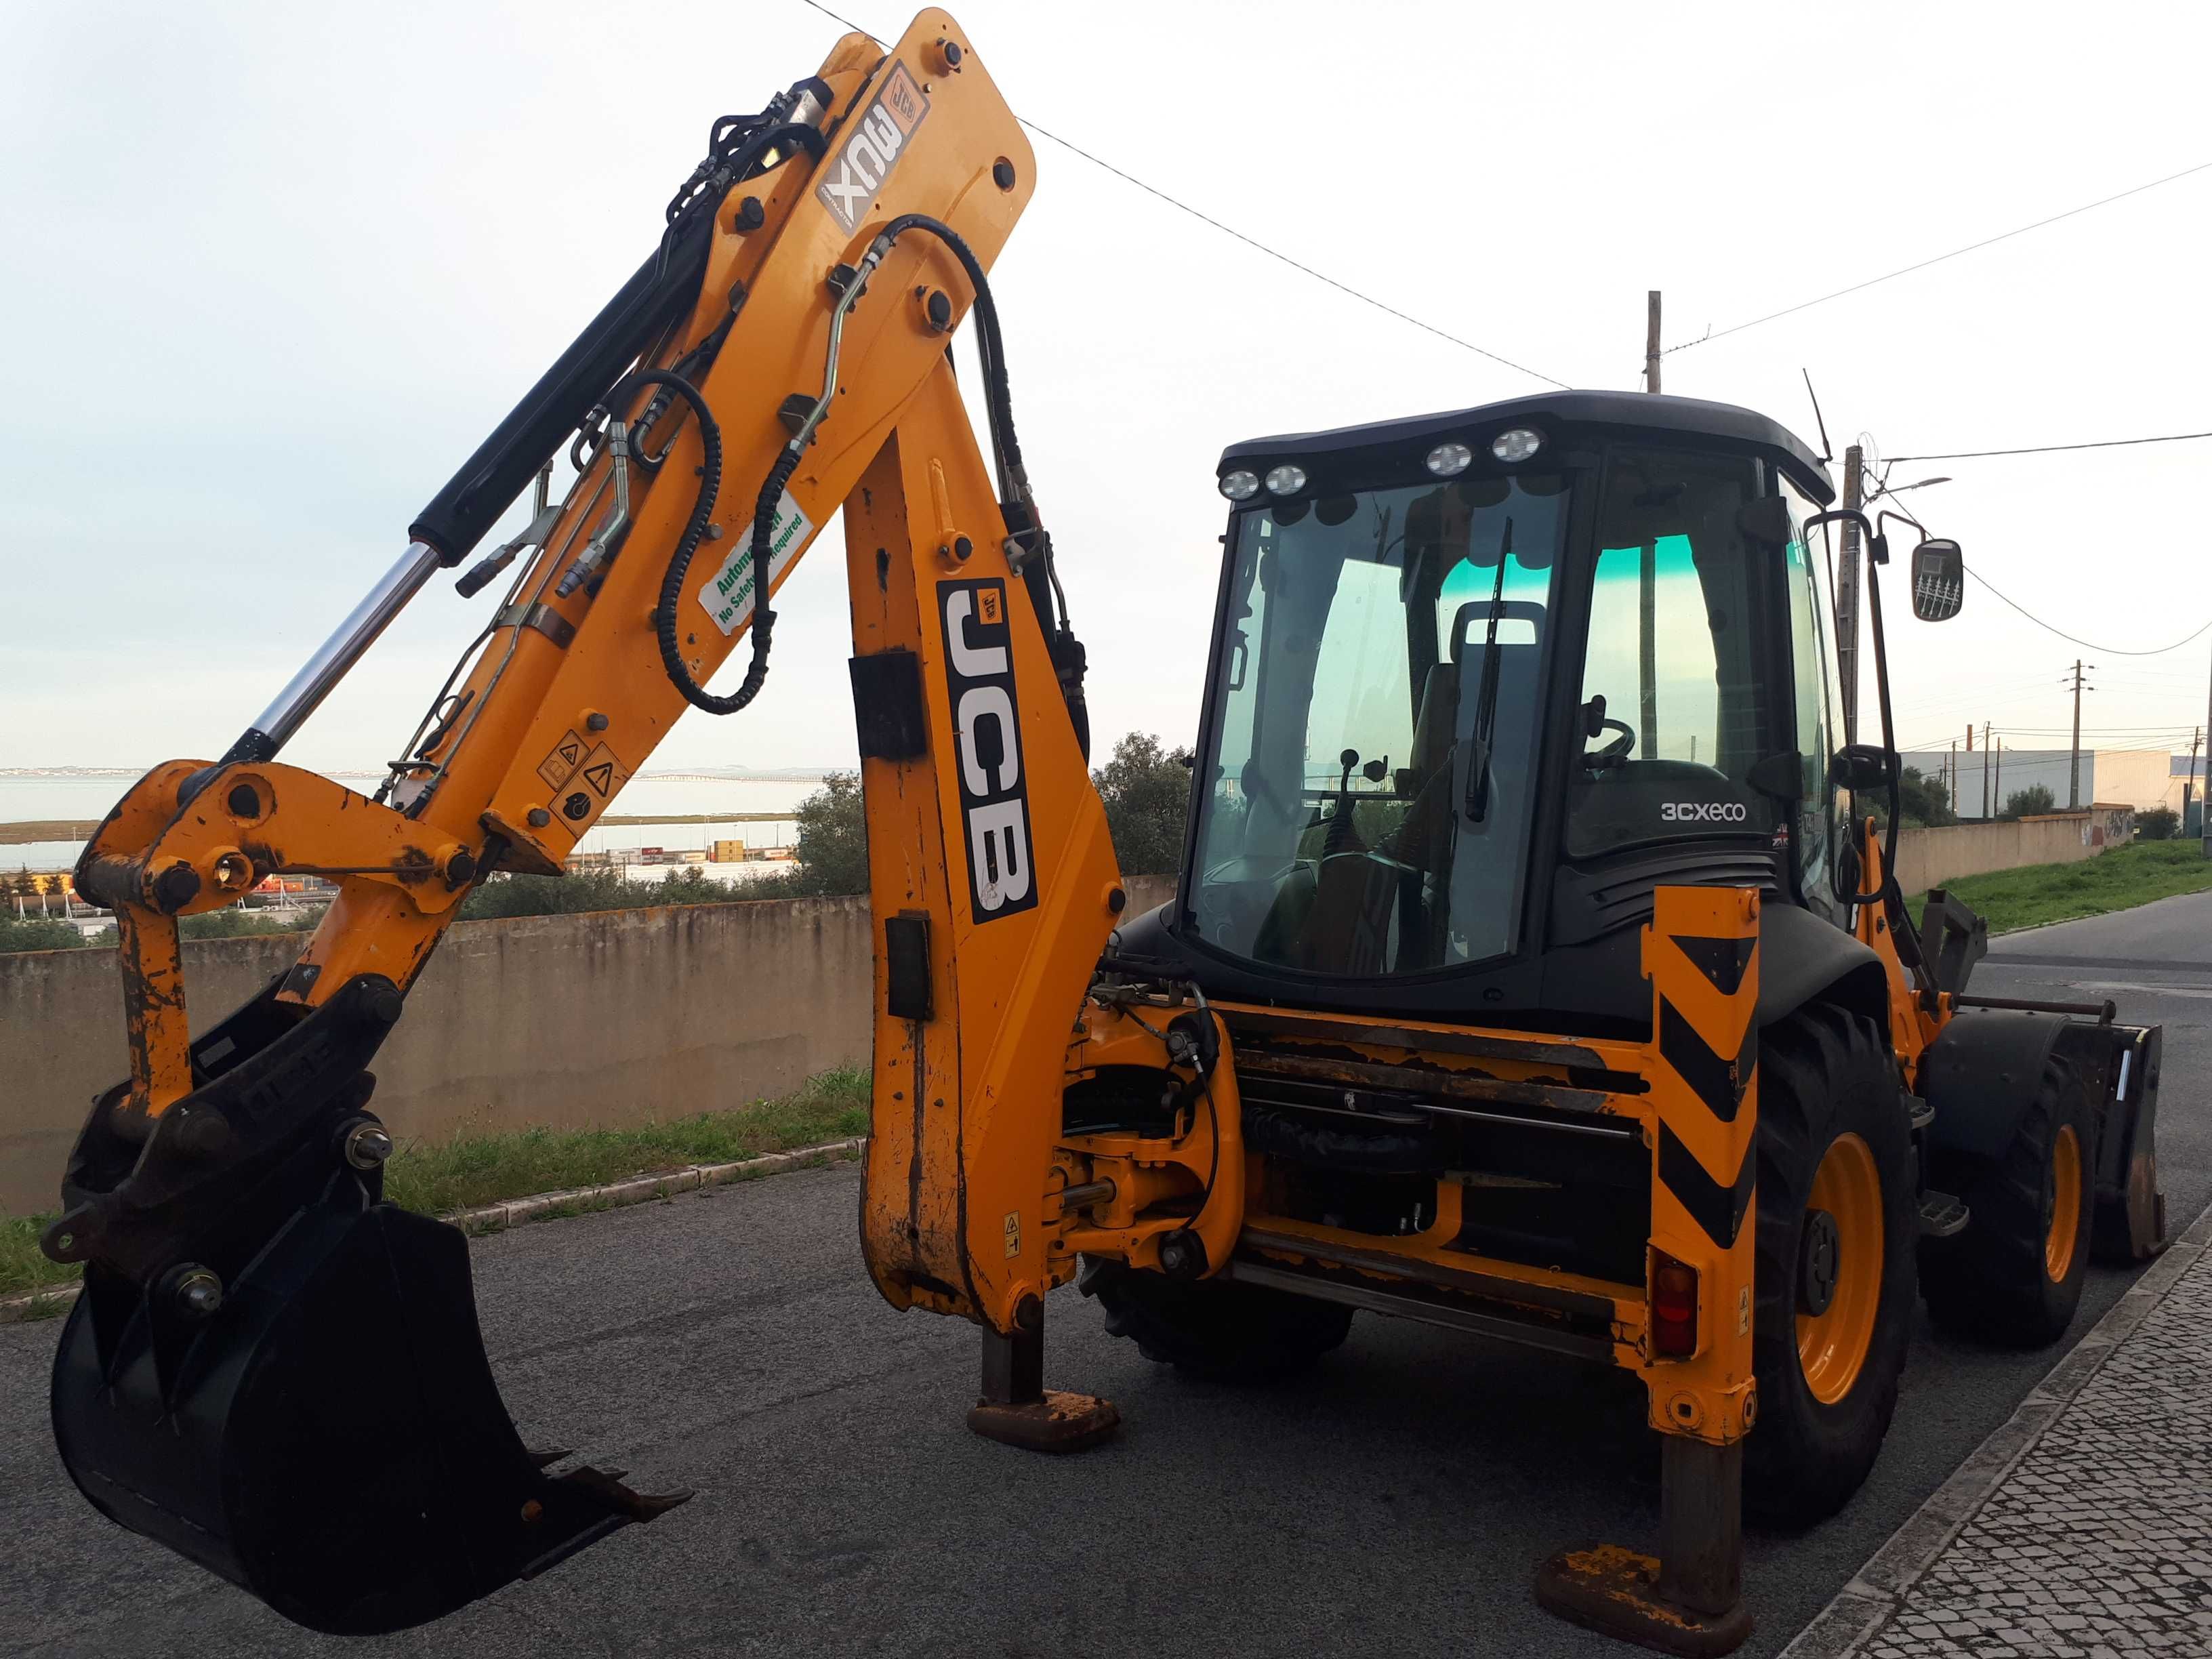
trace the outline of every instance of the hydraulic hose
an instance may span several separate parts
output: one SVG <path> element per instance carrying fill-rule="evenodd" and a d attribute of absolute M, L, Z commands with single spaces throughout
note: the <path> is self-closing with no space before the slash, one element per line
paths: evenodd
<path fill-rule="evenodd" d="M 1048 648 L 1081 753 L 1087 763 L 1091 746 L 1087 706 L 1082 684 L 1088 666 L 1085 647 L 1073 633 L 1054 565 L 1050 538 L 1036 515 L 1016 434 L 1000 319 L 984 270 L 963 239 L 948 225 L 927 215 L 904 214 L 891 220 L 872 246 L 884 250 L 908 229 L 921 229 L 939 240 L 960 263 L 974 290 L 987 412 L 1000 489 L 1001 510 L 1011 540 L 1029 550 L 1019 572 L 1046 635 Z"/>
<path fill-rule="evenodd" d="M 732 712 L 750 700 L 757 686 L 733 699 L 717 697 L 705 690 L 690 672 L 681 653 L 677 611 L 684 582 L 719 495 L 722 466 L 722 447 L 719 428 L 702 392 L 687 379 L 665 370 L 647 370 L 630 376 L 621 389 L 623 396 L 647 386 L 661 386 L 689 403 L 697 420 L 702 449 L 699 488 L 693 508 L 665 573 L 653 621 L 665 673 L 688 702 L 717 714 Z M 760 654 L 757 642 L 766 614 L 764 576 L 757 576 L 755 637 L 757 659 Z"/>

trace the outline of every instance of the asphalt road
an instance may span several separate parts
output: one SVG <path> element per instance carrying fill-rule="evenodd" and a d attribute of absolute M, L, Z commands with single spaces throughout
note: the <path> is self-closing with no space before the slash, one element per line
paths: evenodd
<path fill-rule="evenodd" d="M 345 1644 L 301 1633 L 246 1595 L 100 1520 L 69 1486 L 45 1430 L 46 1370 L 57 1324 L 0 1328 L 0 1651 L 121 1656 L 677 1654 L 1056 1656 L 1613 1655 L 1626 1651 L 1540 1613 L 1528 1589 L 1537 1562 L 1560 1544 L 1600 1540 L 1650 1547 L 1656 1528 L 1656 1458 L 1641 1428 L 1640 1394 L 1619 1378 L 1371 1315 L 1313 1376 L 1252 1393 L 1187 1382 L 1103 1336 L 1096 1308 L 1067 1289 L 1049 1303 L 1048 1382 L 1110 1395 L 1127 1418 L 1117 1442 L 1077 1459 L 1039 1459 L 968 1435 L 976 1344 L 967 1327 L 884 1306 L 858 1265 L 854 1170 L 798 1173 L 659 1205 L 520 1229 L 475 1246 L 479 1301 L 495 1366 L 526 1439 L 625 1468 L 641 1490 L 697 1487 L 696 1501 L 428 1630 Z M 2160 1155 L 2175 1231 L 2212 1198 L 2212 1134 L 2205 1104 L 2212 1065 L 2212 894 L 2006 939 L 1976 983 L 1989 994 L 2118 999 L 2125 1018 L 2166 1024 Z M 1774 1654 L 2063 1353 L 2003 1354 L 1946 1340 L 1922 1326 L 1890 1441 L 1870 1482 L 1844 1515 L 1804 1536 L 1751 1538 L 1747 1593 L 1761 1628 L 1746 1654 Z M 2084 1331 L 2126 1286 L 2129 1273 L 2096 1269 L 2074 1330 Z"/>

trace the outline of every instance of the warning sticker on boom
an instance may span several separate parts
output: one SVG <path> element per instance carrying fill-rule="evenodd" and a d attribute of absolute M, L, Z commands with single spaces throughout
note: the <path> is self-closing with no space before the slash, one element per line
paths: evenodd
<path fill-rule="evenodd" d="M 751 550 L 752 526 L 750 519 L 740 524 L 738 544 L 699 591 L 698 599 L 725 637 L 733 633 L 753 612 L 756 568 Z M 787 489 L 780 501 L 771 533 L 769 562 L 771 582 L 781 576 L 791 560 L 812 535 L 814 527 Z"/>
<path fill-rule="evenodd" d="M 585 744 L 573 727 L 568 731 L 536 769 L 549 790 L 558 791 L 575 773 L 584 757 Z"/>

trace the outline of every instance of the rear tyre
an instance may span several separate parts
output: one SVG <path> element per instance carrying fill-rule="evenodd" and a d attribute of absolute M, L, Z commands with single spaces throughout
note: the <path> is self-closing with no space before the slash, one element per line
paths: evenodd
<path fill-rule="evenodd" d="M 1176 1280 L 1107 1259 L 1088 1258 L 1078 1280 L 1082 1292 L 1100 1301 L 1109 1334 L 1133 1340 L 1146 1358 L 1206 1380 L 1244 1383 L 1268 1381 L 1300 1372 L 1344 1342 L 1354 1310 L 1265 1287 L 1219 1279 Z"/>
<path fill-rule="evenodd" d="M 1923 1240 L 1919 1252 L 1919 1282 L 1932 1317 L 1945 1330 L 2007 1346 L 2033 1348 L 2055 1341 L 2071 1324 L 2083 1290 L 2094 1207 L 2094 1120 L 2087 1087 L 2073 1066 L 2053 1056 L 2004 1153 L 1996 1160 L 1939 1151 L 1931 1160 L 1930 1185 L 1960 1194 L 1970 1210 L 1968 1226 L 1951 1237 Z"/>
<path fill-rule="evenodd" d="M 1871 1471 L 1894 1411 L 1912 1317 L 1915 1212 L 1912 1147 L 1898 1071 L 1875 1023 L 1832 1006 L 1814 1004 L 1762 1032 L 1759 1066 L 1756 1303 L 1753 1343 L 1759 1411 L 1744 1454 L 1745 1504 L 1757 1516 L 1784 1526 L 1807 1526 L 1841 1510 Z"/>

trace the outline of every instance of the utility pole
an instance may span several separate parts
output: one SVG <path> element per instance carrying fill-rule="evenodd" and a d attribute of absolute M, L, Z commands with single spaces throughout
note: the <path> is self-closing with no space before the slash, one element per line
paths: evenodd
<path fill-rule="evenodd" d="M 2196 761 L 2198 747 L 2203 735 L 2203 729 L 2199 727 L 2193 731 L 2188 768 L 2185 775 L 2182 804 L 2183 830 L 2185 833 L 2187 813 L 2191 802 Z"/>
<path fill-rule="evenodd" d="M 1661 392 L 1661 333 L 1662 295 L 1660 290 L 1647 291 L 1647 337 L 1644 374 L 1646 393 L 1656 394 Z"/>
<path fill-rule="evenodd" d="M 1856 524 L 1846 519 L 1842 525 L 1842 552 L 1837 583 L 1836 618 L 1838 669 L 1846 743 L 1856 743 L 1857 736 L 1857 652 L 1860 574 L 1860 535 Z M 1847 510 L 1861 508 L 1863 486 L 1863 450 L 1857 443 L 1846 447 L 1841 506 Z M 2212 844 L 2208 844 L 2207 857 L 2212 857 Z"/>
<path fill-rule="evenodd" d="M 1958 758 L 1958 748 L 1956 740 L 1953 740 L 1950 745 L 1950 751 L 1946 773 L 1944 796 L 1947 804 L 1954 803 L 1957 796 Z"/>
<path fill-rule="evenodd" d="M 1990 786 L 1990 752 L 1991 730 L 1990 721 L 1984 722 L 1983 796 L 1982 819 L 1986 822 L 1990 818 L 1991 811 Z"/>
<path fill-rule="evenodd" d="M 2084 684 L 2083 677 L 2085 667 L 2094 668 L 2096 665 L 2086 665 L 2078 659 L 2071 672 L 2071 688 L 2073 694 L 2073 726 L 2069 770 L 2069 811 L 2080 807 L 2080 769 L 2081 696 L 2085 690 L 2095 690 Z"/>
<path fill-rule="evenodd" d="M 2002 811 L 2002 740 L 1998 738 L 1996 742 L 1995 759 L 1996 768 L 1993 793 L 1999 811 Z"/>
<path fill-rule="evenodd" d="M 2201 845 L 2203 855 L 2208 860 L 2212 860 L 2212 799 L 2208 799 L 2200 806 Z M 2212 748 L 2207 748 L 2207 797 L 2212 797 Z M 2212 733 L 2212 691 L 2208 691 L 2208 733 Z"/>

